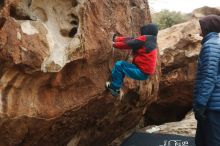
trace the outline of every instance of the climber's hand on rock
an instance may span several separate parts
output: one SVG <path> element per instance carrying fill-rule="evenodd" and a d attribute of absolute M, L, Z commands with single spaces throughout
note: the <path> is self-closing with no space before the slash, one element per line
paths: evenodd
<path fill-rule="evenodd" d="M 115 47 L 115 42 L 112 42 L 112 47 Z"/>
<path fill-rule="evenodd" d="M 115 42 L 115 40 L 118 35 L 118 34 L 115 33 L 113 36 L 112 41 Z"/>

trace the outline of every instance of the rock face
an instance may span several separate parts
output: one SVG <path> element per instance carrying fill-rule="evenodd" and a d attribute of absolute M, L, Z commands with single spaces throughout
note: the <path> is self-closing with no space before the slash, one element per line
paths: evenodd
<path fill-rule="evenodd" d="M 134 0 L 130 1 L 118 0 L 19 0 L 3 0 L 0 4 L 0 100 L 0 146 L 12 146 L 16 145 L 25 146 L 59 146 L 63 145 L 76 146 L 105 146 L 112 140 L 137 124 L 142 116 L 143 110 L 148 104 L 157 99 L 157 95 L 159 82 L 159 60 L 157 73 L 147 81 L 139 83 L 132 80 L 126 79 L 125 84 L 128 90 L 125 96 L 127 100 L 122 103 L 115 101 L 109 93 L 105 91 L 104 85 L 110 74 L 109 70 L 116 59 L 123 59 L 126 53 L 115 52 L 116 56 L 111 57 L 111 39 L 115 31 L 128 36 L 138 31 L 140 26 L 150 21 L 150 15 L 147 0 Z"/>
<path fill-rule="evenodd" d="M 192 107 L 192 103 L 193 83 L 194 82 L 197 63 L 197 59 L 201 45 L 200 44 L 202 38 L 199 35 L 200 30 L 198 20 L 193 20 L 191 21 L 173 26 L 170 28 L 163 30 L 159 32 L 158 41 L 159 46 L 160 50 L 161 60 L 161 70 L 162 74 L 160 83 L 159 96 L 159 100 L 158 100 L 150 105 L 146 113 L 146 124 L 161 124 L 165 122 L 169 122 L 179 120 L 181 120 L 185 115 Z"/>
<path fill-rule="evenodd" d="M 219 15 L 220 15 L 220 7 L 215 7 L 217 8 L 205 6 L 197 9 L 196 9 L 192 12 L 192 16 L 196 18 L 204 17 L 204 16 L 212 14 Z"/>

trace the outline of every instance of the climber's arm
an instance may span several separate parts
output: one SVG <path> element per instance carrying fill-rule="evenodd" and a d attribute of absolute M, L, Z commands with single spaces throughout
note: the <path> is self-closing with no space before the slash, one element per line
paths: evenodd
<path fill-rule="evenodd" d="M 131 49 L 136 50 L 140 48 L 145 44 L 145 39 L 147 39 L 142 36 L 132 39 L 125 40 L 125 38 L 120 38 L 121 40 L 124 39 L 124 41 L 116 42 L 113 43 L 113 47 L 114 47 L 118 49 Z"/>
<path fill-rule="evenodd" d="M 133 39 L 133 37 L 129 37 L 117 36 L 116 38 L 115 36 L 114 42 L 122 42 L 127 41 Z"/>

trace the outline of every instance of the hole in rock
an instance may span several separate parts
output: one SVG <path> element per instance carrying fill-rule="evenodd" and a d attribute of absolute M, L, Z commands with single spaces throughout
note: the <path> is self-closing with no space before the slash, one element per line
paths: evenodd
<path fill-rule="evenodd" d="M 75 7 L 78 5 L 78 1 L 76 0 L 72 0 L 72 6 Z"/>
<path fill-rule="evenodd" d="M 135 2 L 136 1 L 130 0 L 130 6 L 132 7 L 136 7 L 137 6 Z"/>
<path fill-rule="evenodd" d="M 0 9 L 2 9 L 4 5 L 4 0 L 0 0 Z"/>
<path fill-rule="evenodd" d="M 16 10 L 15 6 L 11 5 L 13 6 L 10 6 L 10 16 L 15 18 L 16 16 L 17 18 L 16 14 Z"/>
<path fill-rule="evenodd" d="M 77 32 L 79 23 L 79 20 L 77 16 L 73 14 L 71 14 L 72 19 L 73 20 L 69 23 L 73 25 L 73 28 L 71 29 L 69 33 L 69 37 L 74 37 Z"/>
<path fill-rule="evenodd" d="M 78 30 L 79 20 L 77 16 L 73 14 L 69 14 L 68 17 L 70 17 L 70 19 L 69 23 L 71 27 L 70 28 L 62 29 L 60 31 L 61 35 L 65 36 L 66 37 L 71 37 L 71 38 L 75 36 Z"/>
<path fill-rule="evenodd" d="M 76 21 L 78 24 L 79 20 L 77 16 L 73 14 L 69 14 L 70 18 L 71 16 L 72 21 Z"/>
<path fill-rule="evenodd" d="M 1 29 L 4 25 L 6 20 L 5 18 L 0 18 L 0 27 Z"/>
<path fill-rule="evenodd" d="M 74 37 L 77 32 L 77 28 L 75 26 L 74 29 L 73 27 L 69 33 L 69 37 Z"/>
<path fill-rule="evenodd" d="M 78 22 L 75 20 L 74 20 L 70 22 L 72 23 L 70 24 L 77 25 L 78 25 Z"/>
<path fill-rule="evenodd" d="M 10 8 L 10 16 L 18 20 L 32 20 L 32 15 L 31 11 L 28 10 L 28 7 L 27 9 L 23 8 L 25 9 L 21 8 L 16 8 L 16 6 L 15 5 L 11 5 Z"/>
<path fill-rule="evenodd" d="M 10 5 L 10 16 L 18 20 L 35 20 L 37 19 L 36 16 L 34 16 L 30 8 L 32 4 L 33 0 L 21 0 L 17 2 L 19 3 L 15 5 L 15 4 Z"/>
<path fill-rule="evenodd" d="M 154 84 L 152 84 L 151 96 L 152 95 L 154 94 L 154 87 L 155 89 Z"/>

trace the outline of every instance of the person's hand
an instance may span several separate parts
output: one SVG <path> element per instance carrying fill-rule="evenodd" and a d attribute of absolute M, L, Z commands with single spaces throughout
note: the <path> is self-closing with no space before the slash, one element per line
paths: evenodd
<path fill-rule="evenodd" d="M 206 119 L 206 115 L 205 114 L 206 108 L 201 106 L 200 107 L 196 107 L 194 108 L 194 112 L 196 120 L 200 121 L 204 121 Z"/>
<path fill-rule="evenodd" d="M 112 41 L 115 42 L 115 39 L 118 35 L 115 33 L 113 36 Z"/>
<path fill-rule="evenodd" d="M 112 47 L 115 47 L 115 42 L 112 42 Z"/>

